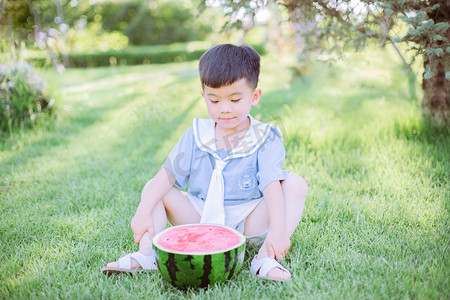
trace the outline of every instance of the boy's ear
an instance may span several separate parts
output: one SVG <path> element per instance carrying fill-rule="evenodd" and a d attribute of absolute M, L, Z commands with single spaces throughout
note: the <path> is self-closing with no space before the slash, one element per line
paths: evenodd
<path fill-rule="evenodd" d="M 258 104 L 260 100 L 261 94 L 262 93 L 261 89 L 257 89 L 253 92 L 253 96 L 251 104 L 254 106 Z"/>

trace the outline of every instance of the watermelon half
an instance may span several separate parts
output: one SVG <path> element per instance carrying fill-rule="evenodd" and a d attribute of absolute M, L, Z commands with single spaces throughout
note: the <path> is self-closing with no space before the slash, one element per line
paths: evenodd
<path fill-rule="evenodd" d="M 154 236 L 153 241 L 154 250 L 156 257 L 157 265 L 163 276 L 167 280 L 177 287 L 183 289 L 190 287 L 205 287 L 216 282 L 225 281 L 232 278 L 241 268 L 243 263 L 245 252 L 245 237 L 237 231 L 226 226 L 207 224 L 190 224 L 186 225 L 175 226 L 167 229 Z"/>

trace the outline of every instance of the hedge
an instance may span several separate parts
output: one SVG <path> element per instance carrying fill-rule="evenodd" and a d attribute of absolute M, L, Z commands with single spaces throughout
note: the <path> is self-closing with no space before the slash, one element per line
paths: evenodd
<path fill-rule="evenodd" d="M 76 68 L 99 67 L 104 66 L 127 65 L 152 64 L 157 64 L 179 62 L 190 61 L 199 59 L 202 54 L 211 47 L 207 47 L 197 48 L 193 50 L 184 44 L 182 45 L 153 46 L 131 47 L 120 50 L 113 50 L 95 53 L 72 53 L 68 55 L 69 66 Z M 41 56 L 28 59 L 37 67 L 42 67 L 50 65 L 49 58 Z M 260 55 L 265 54 L 265 47 L 262 45 L 251 45 Z"/>

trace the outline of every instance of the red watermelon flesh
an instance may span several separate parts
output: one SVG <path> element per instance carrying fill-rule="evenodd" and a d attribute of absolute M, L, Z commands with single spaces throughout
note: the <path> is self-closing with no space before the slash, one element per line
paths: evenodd
<path fill-rule="evenodd" d="M 240 237 L 238 236 L 232 231 L 222 226 L 210 225 L 194 226 L 172 228 L 172 230 L 168 231 L 159 237 L 158 241 L 158 245 L 170 251 L 180 252 L 195 253 L 213 252 L 227 249 L 240 243 Z"/>

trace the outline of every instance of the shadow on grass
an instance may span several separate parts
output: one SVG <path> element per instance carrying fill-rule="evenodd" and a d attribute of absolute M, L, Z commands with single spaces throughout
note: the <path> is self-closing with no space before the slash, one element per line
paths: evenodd
<path fill-rule="evenodd" d="M 125 98 L 116 97 L 117 98 L 114 104 L 108 107 L 96 107 L 90 108 L 69 116 L 62 124 L 50 131 L 44 133 L 42 137 L 33 142 L 25 142 L 23 147 L 20 151 L 15 151 L 13 155 L 7 159 L 3 160 L 0 165 L 2 169 L 2 173 L 12 173 L 14 169 L 18 169 L 27 164 L 29 160 L 35 159 L 39 159 L 40 156 L 48 155 L 52 150 L 54 148 L 66 145 L 70 142 L 71 138 L 98 122 L 102 122 L 104 116 L 110 112 L 120 107 L 121 103 Z"/>
<path fill-rule="evenodd" d="M 425 120 L 426 116 L 421 118 L 399 118 L 394 121 L 393 131 L 396 136 L 400 138 L 429 145 L 433 145 L 444 148 L 449 145 L 450 141 L 450 127 L 440 127 L 434 126 L 431 122 L 426 119 Z"/>
<path fill-rule="evenodd" d="M 198 99 L 192 99 L 180 106 L 184 109 L 167 111 L 158 111 L 154 113 L 167 114 L 170 123 L 163 126 L 150 116 L 137 122 L 118 127 L 122 131 L 117 140 L 110 140 L 99 150 L 87 144 L 85 151 L 77 151 L 65 157 L 70 160 L 57 169 L 47 169 L 49 173 L 32 179 L 40 182 L 39 186 L 22 186 L 22 182 L 12 181 L 15 187 L 1 193 L 5 201 L 2 206 L 2 212 L 8 212 L 8 216 L 1 225 L 5 233 L 1 236 L 9 242 L 1 247 L 5 264 L 11 267 L 1 278 L 12 278 L 11 270 L 16 273 L 15 279 L 10 281 L 7 288 L 12 295 L 24 290 L 37 293 L 42 283 L 60 279 L 76 284 L 77 280 L 72 276 L 80 276 L 84 273 L 97 273 L 100 269 L 90 270 L 93 266 L 98 266 L 99 260 L 105 253 L 99 253 L 98 243 L 104 240 L 103 247 L 110 249 L 111 245 L 117 245 L 118 250 L 132 249 L 133 245 L 129 229 L 130 211 L 135 209 L 138 195 L 143 186 L 141 178 L 150 179 L 154 166 L 162 163 L 159 158 L 152 155 L 162 147 L 162 140 L 176 133 L 181 135 L 180 126 L 196 105 Z M 53 152 L 57 158 L 66 147 L 69 153 L 74 142 L 96 128 L 98 124 L 113 124 L 109 117 L 125 105 L 132 105 L 148 93 L 143 91 L 134 94 L 132 99 L 129 95 L 117 96 L 105 105 L 99 107 L 87 108 L 71 116 L 56 128 L 24 146 L 1 163 L 2 173 L 26 172 L 26 166 L 39 164 L 39 158 L 44 157 L 45 164 L 50 162 Z M 30 266 L 19 267 L 16 253 L 22 254 L 30 261 Z M 107 257 L 115 257 L 117 250 L 106 253 Z M 55 261 L 49 261 L 49 253 L 57 255 Z M 64 266 L 70 266 L 73 272 L 66 272 Z M 30 275 L 37 267 L 39 274 Z M 175 78 L 179 83 L 183 78 Z M 169 84 L 160 88 L 170 88 Z M 15 194 L 21 194 L 16 199 Z M 61 256 L 66 259 L 61 262 Z"/>
<path fill-rule="evenodd" d="M 46 212 L 45 215 L 61 214 L 72 214 L 93 209 L 104 208 L 108 199 L 99 199 L 104 191 L 108 172 L 116 172 L 124 175 L 124 179 L 136 179 L 130 173 L 137 172 L 145 172 L 147 179 L 152 174 L 151 165 L 157 163 L 151 154 L 157 152 L 161 143 L 161 137 L 171 136 L 178 128 L 184 119 L 195 106 L 196 100 L 192 100 L 187 105 L 183 105 L 186 109 L 170 116 L 170 126 L 157 125 L 151 117 L 126 128 L 126 135 L 121 135 L 119 139 L 105 143 L 105 148 L 108 153 L 117 153 L 117 155 L 104 155 L 86 144 L 86 149 L 65 157 L 70 159 L 70 162 L 62 163 L 63 168 L 56 170 L 50 166 L 43 169 L 48 173 L 34 175 L 33 178 L 13 177 L 18 173 L 27 173 L 26 165 L 38 165 L 41 156 L 44 164 L 52 164 L 52 157 L 58 157 L 59 153 L 64 152 L 64 147 L 70 153 L 70 145 L 77 142 L 83 132 L 90 130 L 97 124 L 111 122 L 105 119 L 111 113 L 123 107 L 125 102 L 128 106 L 148 94 L 144 90 L 130 95 L 117 96 L 103 106 L 86 108 L 70 116 L 52 131 L 44 132 L 41 137 L 31 142 L 25 142 L 23 147 L 1 162 L 1 173 L 6 177 L 11 174 L 11 188 L 0 190 L 5 199 L 3 209 L 22 208 L 31 206 Z M 31 200 L 18 202 L 5 200 L 16 194 L 21 194 L 25 195 L 34 191 Z M 124 153 L 124 147 L 131 144 L 136 145 L 132 152 Z M 141 156 L 146 156 L 147 169 L 138 163 Z M 125 164 L 116 158 L 121 156 L 126 162 L 130 157 L 134 157 L 134 161 Z M 102 197 L 125 197 L 108 192 Z M 128 185 L 134 186 L 138 183 L 133 182 Z M 175 78 L 181 81 L 183 78 Z"/>
<path fill-rule="evenodd" d="M 422 155 L 427 158 L 428 165 L 425 169 L 428 177 L 436 188 L 442 188 L 449 187 L 450 179 L 450 127 L 437 127 L 424 117 L 414 117 L 400 117 L 394 120 L 392 130 L 394 135 L 398 140 L 402 140 L 419 149 Z M 450 203 L 446 200 L 447 217 L 450 217 Z"/>
<path fill-rule="evenodd" d="M 36 138 L 37 135 L 30 130 L 25 132 L 25 136 L 30 136 L 33 141 L 27 141 L 20 138 L 16 141 L 11 142 L 3 141 L 2 147 L 6 150 L 18 148 L 14 153 L 7 158 L 0 161 L 1 173 L 6 174 L 12 174 L 17 170 L 28 164 L 31 160 L 39 160 L 39 157 L 47 156 L 58 147 L 63 147 L 71 142 L 79 135 L 93 126 L 104 122 L 106 116 L 125 105 L 129 105 L 138 100 L 148 95 L 147 91 L 135 92 L 131 95 L 127 93 L 120 95 L 120 91 L 124 90 L 134 80 L 144 80 L 142 78 L 133 74 L 128 74 L 126 82 L 118 82 L 111 87 L 108 92 L 117 91 L 108 103 L 92 107 L 87 107 L 87 100 L 96 101 L 97 97 L 96 93 L 101 93 L 102 89 L 94 89 L 90 92 L 89 97 L 84 104 L 80 102 L 75 110 L 72 106 L 72 112 L 62 112 L 65 119 L 62 123 L 54 126 L 48 130 L 44 129 L 41 137 Z M 83 97 L 83 91 L 74 89 L 71 95 L 72 98 L 77 97 Z M 148 120 L 148 127 L 147 134 L 157 128 L 156 124 L 152 124 L 151 120 Z M 97 79 L 105 84 L 108 80 L 105 76 L 96 76 Z M 179 77 L 175 76 L 174 80 L 182 81 L 186 76 L 180 73 Z M 90 86 L 95 86 L 95 81 L 89 82 Z M 175 116 L 174 123 L 180 121 Z M 172 126 L 167 126 L 166 130 L 174 127 Z M 76 84 L 70 88 L 74 87 L 83 84 Z M 114 71 L 112 75 L 118 75 Z M 128 133 L 133 129 L 130 127 Z M 115 77 L 114 81 L 119 81 Z M 166 88 L 170 88 L 169 83 Z M 39 177 L 35 179 L 39 182 Z M 141 134 L 145 133 L 141 130 Z M 12 183 L 17 184 L 18 182 Z"/>

